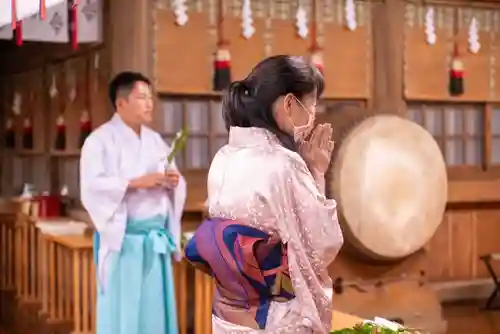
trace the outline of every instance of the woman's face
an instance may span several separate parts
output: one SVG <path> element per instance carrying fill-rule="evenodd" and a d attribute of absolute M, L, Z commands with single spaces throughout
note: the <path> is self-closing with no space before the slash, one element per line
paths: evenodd
<path fill-rule="evenodd" d="M 316 103 L 317 101 L 315 92 L 314 92 L 305 96 L 300 100 L 292 94 L 288 94 L 277 101 L 275 115 L 276 121 L 281 130 L 290 135 L 294 134 L 294 128 L 308 125 L 308 127 L 305 131 L 306 136 L 312 131 L 314 124 L 316 109 Z"/>

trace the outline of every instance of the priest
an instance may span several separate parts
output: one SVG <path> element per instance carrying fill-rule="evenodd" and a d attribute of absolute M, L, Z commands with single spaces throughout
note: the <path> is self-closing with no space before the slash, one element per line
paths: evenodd
<path fill-rule="evenodd" d="M 174 162 L 167 158 L 171 150 L 159 135 L 147 126 L 153 119 L 153 94 L 150 80 L 142 74 L 133 72 L 121 72 L 109 84 L 109 98 L 116 112 L 111 119 L 91 133 L 82 147 L 80 165 L 81 199 L 95 226 L 94 250 L 97 272 L 97 334 L 172 334 L 177 332 L 172 266 L 172 258 L 180 259 L 180 220 L 186 196 L 186 185 Z"/>

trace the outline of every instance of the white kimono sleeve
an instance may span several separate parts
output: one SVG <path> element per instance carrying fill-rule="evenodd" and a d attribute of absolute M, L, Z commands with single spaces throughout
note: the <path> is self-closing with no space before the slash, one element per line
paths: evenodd
<path fill-rule="evenodd" d="M 299 313 L 303 326 L 311 328 L 313 333 L 329 332 L 331 327 L 333 286 L 327 270 L 328 265 L 334 260 L 343 242 L 343 236 L 337 218 L 336 202 L 331 199 L 327 199 L 319 190 L 316 183 L 303 161 L 294 161 L 286 167 L 281 180 L 277 184 L 273 192 L 277 195 L 274 201 L 273 210 L 279 218 L 279 232 L 282 239 L 287 245 L 289 269 L 293 287 L 297 301 L 296 305 L 300 305 Z"/>
<path fill-rule="evenodd" d="M 118 168 L 115 166 L 107 166 L 104 157 L 104 147 L 101 138 L 95 133 L 86 140 L 81 152 L 80 165 L 80 178 L 81 200 L 84 207 L 89 214 L 96 228 L 100 235 L 101 242 L 101 246 L 108 251 L 118 252 L 121 248 L 127 216 L 126 206 L 124 200 L 128 185 L 128 181 L 118 175 Z"/>

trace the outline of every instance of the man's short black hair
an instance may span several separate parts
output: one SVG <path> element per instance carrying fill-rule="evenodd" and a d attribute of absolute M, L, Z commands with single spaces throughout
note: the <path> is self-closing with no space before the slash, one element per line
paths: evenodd
<path fill-rule="evenodd" d="M 116 104 L 117 98 L 126 97 L 130 94 L 134 87 L 137 82 L 143 82 L 151 86 L 151 82 L 149 78 L 142 74 L 138 72 L 124 71 L 119 73 L 113 78 L 109 84 L 108 89 L 108 96 L 113 107 L 116 111 Z"/>

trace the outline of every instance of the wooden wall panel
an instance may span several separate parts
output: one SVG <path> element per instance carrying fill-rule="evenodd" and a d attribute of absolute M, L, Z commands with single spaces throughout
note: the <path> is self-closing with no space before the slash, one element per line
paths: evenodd
<path fill-rule="evenodd" d="M 405 95 L 408 99 L 417 100 L 462 101 L 493 101 L 497 100 L 494 81 L 496 63 L 493 58 L 497 57 L 495 49 L 493 36 L 495 36 L 492 25 L 493 17 L 493 11 L 487 10 L 439 6 L 435 8 L 435 22 L 437 38 L 436 44 L 430 46 L 426 41 L 424 18 L 428 7 L 406 4 L 405 40 L 404 55 L 405 61 L 404 72 Z M 458 38 L 459 53 L 465 69 L 465 77 L 464 81 L 465 93 L 457 97 L 450 96 L 448 90 L 448 73 L 453 51 L 455 38 L 453 29 L 455 20 L 459 28 Z M 481 48 L 477 55 L 469 51 L 468 36 L 469 23 L 472 17 L 476 18 L 479 23 L 479 40 Z M 458 20 L 455 19 L 455 9 L 458 10 Z"/>
<path fill-rule="evenodd" d="M 275 17 L 272 21 L 271 30 L 272 39 L 271 44 L 271 55 L 284 55 L 305 56 L 309 56 L 309 47 L 311 43 L 308 39 L 303 39 L 297 35 L 296 27 L 294 25 L 292 19 L 283 20 Z"/>
<path fill-rule="evenodd" d="M 356 17 L 357 27 L 353 32 L 347 28 L 344 16 L 345 4 L 343 0 L 324 1 L 319 14 L 319 29 L 324 50 L 325 72 L 326 87 L 323 96 L 327 98 L 348 99 L 366 99 L 371 97 L 372 83 L 372 69 L 373 53 L 371 23 L 371 4 L 367 2 L 356 2 Z"/>
<path fill-rule="evenodd" d="M 326 83 L 324 95 L 325 98 L 349 98 L 353 99 L 362 98 L 369 98 L 371 94 L 371 74 L 372 68 L 371 64 L 372 60 L 371 37 L 370 29 L 367 27 L 359 27 L 356 31 L 352 32 L 341 26 L 334 24 L 325 24 L 324 31 L 324 57 L 327 62 L 325 64 L 325 77 Z"/>
<path fill-rule="evenodd" d="M 173 12 L 169 9 L 157 9 L 154 14 L 156 23 L 155 42 L 155 66 L 156 90 L 161 93 L 180 93 L 201 94 L 212 91 L 212 61 L 215 50 L 214 38 L 210 38 L 209 32 L 211 28 L 208 15 L 202 12 L 190 12 L 187 25 L 179 26 L 175 24 Z"/>
<path fill-rule="evenodd" d="M 265 57 L 265 44 L 264 40 L 265 26 L 265 22 L 263 18 L 254 18 L 254 26 L 256 30 L 254 35 L 248 40 L 242 36 L 241 17 L 239 16 L 229 15 L 224 22 L 224 27 L 225 35 L 229 42 L 229 46 L 228 49 L 230 53 L 232 61 L 231 63 L 232 67 L 231 75 L 233 80 L 242 80 L 247 76 L 255 65 Z"/>
<path fill-rule="evenodd" d="M 491 27 L 490 40 L 491 45 L 490 60 L 490 69 L 491 73 L 490 90 L 491 94 L 490 99 L 492 101 L 500 101 L 500 11 L 493 12 L 493 23 Z"/>
<path fill-rule="evenodd" d="M 423 29 L 417 28 L 407 27 L 405 31 L 405 37 L 404 56 L 405 60 L 404 69 L 404 91 L 406 99 L 425 100 L 433 100 L 450 99 L 448 91 L 448 70 L 450 50 L 448 43 L 438 43 L 431 47 L 425 43 L 425 33 Z M 449 35 L 444 29 L 436 29 L 437 41 L 445 41 L 449 39 Z"/>
<path fill-rule="evenodd" d="M 500 232 L 500 206 L 484 208 L 478 206 L 448 209 L 443 217 L 443 221 L 432 238 L 424 249 L 398 263 L 390 264 L 380 264 L 368 263 L 343 251 L 329 269 L 330 273 L 333 278 L 340 276 L 347 280 L 408 277 L 418 277 L 421 271 L 425 272 L 427 278 L 431 281 L 464 281 L 485 278 L 489 277 L 484 264 L 480 261 L 479 256 L 500 251 L 500 244 L 497 239 Z M 500 270 L 498 262 L 495 267 Z"/>

